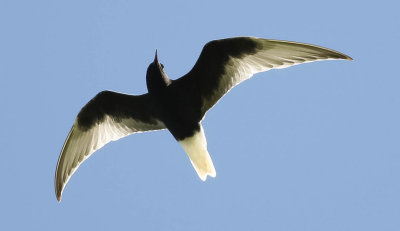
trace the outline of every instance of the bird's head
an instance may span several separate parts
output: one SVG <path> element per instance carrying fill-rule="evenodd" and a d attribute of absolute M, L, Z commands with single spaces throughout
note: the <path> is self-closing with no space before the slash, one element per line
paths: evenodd
<path fill-rule="evenodd" d="M 147 87 L 149 92 L 157 92 L 167 87 L 171 82 L 171 81 L 168 77 L 164 71 L 164 65 L 158 62 L 157 49 L 156 51 L 154 61 L 150 64 L 147 70 L 146 79 Z"/>

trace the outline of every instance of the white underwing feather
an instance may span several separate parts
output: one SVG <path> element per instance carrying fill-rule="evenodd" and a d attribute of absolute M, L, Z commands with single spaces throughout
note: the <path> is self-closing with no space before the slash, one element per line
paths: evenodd
<path fill-rule="evenodd" d="M 81 130 L 76 120 L 66 140 L 62 150 L 57 164 L 55 185 L 57 194 L 57 198 L 60 202 L 63 189 L 70 178 L 81 164 L 97 150 L 101 148 L 106 144 L 137 132 L 141 132 L 153 130 L 165 129 L 165 125 L 159 121 L 155 124 L 147 124 L 130 118 L 128 119 L 116 120 L 109 116 L 105 116 L 104 120 L 100 123 L 95 125 L 87 130 Z"/>

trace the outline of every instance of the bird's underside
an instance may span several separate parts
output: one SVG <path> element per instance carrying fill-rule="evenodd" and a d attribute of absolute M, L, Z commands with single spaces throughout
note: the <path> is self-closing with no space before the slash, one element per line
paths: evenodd
<path fill-rule="evenodd" d="M 271 69 L 278 69 L 309 62 L 332 59 L 339 59 L 352 60 L 350 57 L 336 51 L 318 46 L 301 43 L 248 37 L 239 37 L 212 41 L 205 45 L 196 63 L 190 72 L 182 77 L 175 80 L 170 80 L 164 71 L 163 65 L 159 63 L 157 57 L 147 70 L 147 84 L 149 93 L 135 96 L 108 91 L 101 92 L 86 104 L 79 113 L 63 146 L 57 165 L 55 176 L 55 189 L 57 198 L 60 202 L 63 190 L 70 178 L 83 161 L 106 144 L 134 133 L 164 129 L 168 129 L 180 144 L 188 155 L 192 164 L 199 176 L 204 181 L 209 176 L 215 177 L 216 172 L 207 148 L 207 143 L 201 121 L 208 110 L 214 105 L 233 87 L 257 73 L 267 71 Z"/>

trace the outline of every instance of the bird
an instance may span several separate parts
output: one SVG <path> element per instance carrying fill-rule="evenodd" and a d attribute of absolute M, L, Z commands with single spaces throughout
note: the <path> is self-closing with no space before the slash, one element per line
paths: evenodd
<path fill-rule="evenodd" d="M 56 198 L 60 203 L 63 191 L 70 178 L 82 163 L 96 151 L 108 143 L 135 133 L 167 129 L 183 148 L 200 179 L 205 182 L 207 176 L 216 177 L 216 171 L 207 148 L 207 143 L 204 130 L 201 124 L 208 110 L 212 108 L 222 97 L 238 84 L 250 78 L 255 74 L 273 69 L 280 69 L 299 64 L 323 60 L 354 60 L 350 57 L 334 50 L 315 45 L 296 42 L 250 37 L 235 37 L 210 41 L 205 44 L 196 62 L 190 71 L 181 77 L 174 80 L 170 79 L 165 72 L 164 65 L 159 62 L 156 49 L 154 61 L 148 66 L 146 76 L 147 93 L 140 95 L 130 95 L 107 90 L 100 92 L 93 98 L 79 111 L 63 146 L 57 164 L 55 174 L 55 188 Z"/>

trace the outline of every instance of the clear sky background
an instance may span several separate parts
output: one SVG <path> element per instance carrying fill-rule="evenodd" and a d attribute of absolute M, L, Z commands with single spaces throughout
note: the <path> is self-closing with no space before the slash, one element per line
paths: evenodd
<path fill-rule="evenodd" d="M 351 1 L 347 0 L 325 1 L 125 1 L 22 1 L 0 0 L 0 106 L 1 110 L 0 151 L 1 158 L 0 177 L 0 230 L 304 230 L 400 230 L 400 76 L 399 71 L 400 7 L 396 1 Z M 136 134 L 105 146 L 84 163 L 71 179 L 64 192 L 62 202 L 58 204 L 54 192 L 54 173 L 60 150 L 79 110 L 98 92 L 106 89 L 133 94 L 146 93 L 145 74 L 157 48 L 168 75 L 174 80 L 189 71 L 197 59 L 204 44 L 210 40 L 235 36 L 252 36 L 310 43 L 334 49 L 353 57 L 354 61 L 323 61 L 259 74 L 235 88 L 210 111 L 203 123 L 208 142 L 208 147 L 217 171 L 217 177 L 203 182 L 198 178 L 182 148 L 167 131 Z"/>

